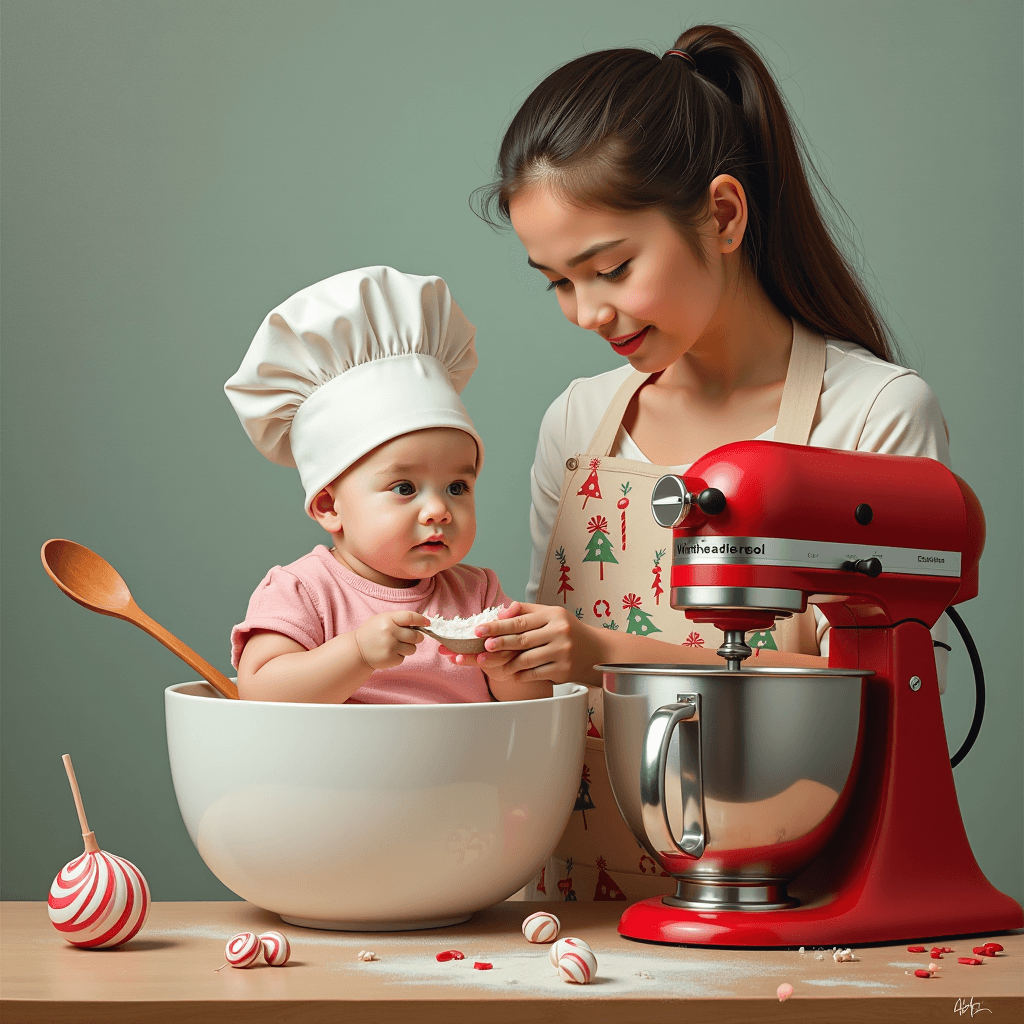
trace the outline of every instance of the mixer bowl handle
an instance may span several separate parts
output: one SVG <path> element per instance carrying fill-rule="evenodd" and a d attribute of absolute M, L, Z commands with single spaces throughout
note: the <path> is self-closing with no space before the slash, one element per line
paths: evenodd
<path fill-rule="evenodd" d="M 641 753 L 640 777 L 642 818 L 649 842 L 655 851 L 673 857 L 682 854 L 693 859 L 700 858 L 706 846 L 700 727 L 701 694 L 697 693 L 677 695 L 678 703 L 663 706 L 652 715 L 647 726 Z M 675 728 L 685 722 L 688 728 L 680 729 L 680 769 L 682 790 L 683 830 L 681 838 L 677 841 L 672 832 L 665 803 L 665 785 L 669 745 Z"/>

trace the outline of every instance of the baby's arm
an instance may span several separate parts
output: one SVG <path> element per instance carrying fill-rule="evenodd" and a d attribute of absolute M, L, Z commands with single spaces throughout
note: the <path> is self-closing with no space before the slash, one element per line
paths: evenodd
<path fill-rule="evenodd" d="M 283 634 L 269 631 L 254 631 L 246 643 L 238 663 L 238 687 L 241 699 L 309 703 L 343 703 L 363 685 L 375 670 L 395 667 L 415 651 L 415 647 L 425 636 L 413 627 L 430 624 L 428 619 L 410 610 L 404 610 L 392 613 L 382 613 L 372 617 L 352 632 L 340 634 L 323 644 L 310 650 Z"/>

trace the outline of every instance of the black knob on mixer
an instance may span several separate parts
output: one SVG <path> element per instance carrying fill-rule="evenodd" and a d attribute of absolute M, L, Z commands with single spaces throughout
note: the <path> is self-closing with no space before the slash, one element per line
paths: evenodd
<path fill-rule="evenodd" d="M 717 515 L 724 511 L 726 504 L 726 499 L 724 494 L 718 488 L 707 488 L 701 492 L 697 498 L 697 506 L 707 515 Z"/>
<path fill-rule="evenodd" d="M 882 565 L 879 559 L 875 557 L 853 561 L 847 561 L 843 562 L 841 568 L 845 571 L 857 572 L 873 578 L 879 576 L 882 571 Z"/>
<path fill-rule="evenodd" d="M 868 503 L 860 503 L 855 507 L 854 515 L 857 522 L 862 525 L 866 525 L 870 524 L 873 518 L 873 509 Z"/>

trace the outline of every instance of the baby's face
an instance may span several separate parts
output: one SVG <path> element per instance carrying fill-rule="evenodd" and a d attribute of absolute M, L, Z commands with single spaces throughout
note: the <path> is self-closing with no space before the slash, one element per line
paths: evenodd
<path fill-rule="evenodd" d="M 355 464 L 328 488 L 341 522 L 341 532 L 335 534 L 335 550 L 346 565 L 363 577 L 386 586 L 404 587 L 459 563 L 472 547 L 476 530 L 474 490 L 476 479 L 477 448 L 473 437 L 458 429 L 432 428 L 400 436 L 380 446 Z"/>

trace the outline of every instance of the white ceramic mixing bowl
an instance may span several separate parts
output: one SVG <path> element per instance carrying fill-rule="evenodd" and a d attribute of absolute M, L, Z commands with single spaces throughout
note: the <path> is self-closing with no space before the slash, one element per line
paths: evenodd
<path fill-rule="evenodd" d="M 343 930 L 398 930 L 444 926 L 466 920 L 472 913 L 507 898 L 525 884 L 553 849 L 572 811 L 581 775 L 587 707 L 586 686 L 557 686 L 553 698 L 519 702 L 430 705 L 322 705 L 226 700 L 203 681 L 167 687 L 165 705 L 169 756 L 174 787 L 186 828 L 207 866 L 232 892 L 296 925 Z"/>

